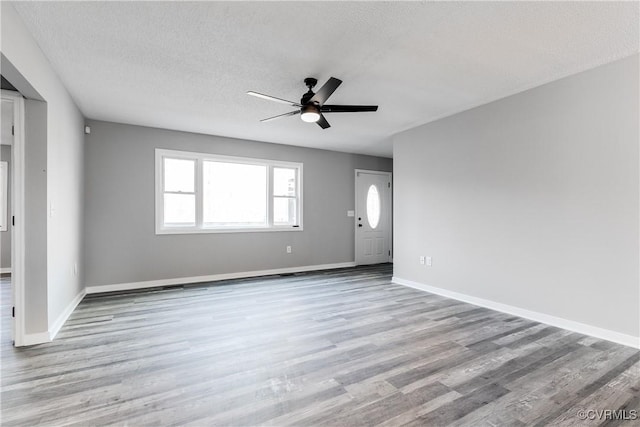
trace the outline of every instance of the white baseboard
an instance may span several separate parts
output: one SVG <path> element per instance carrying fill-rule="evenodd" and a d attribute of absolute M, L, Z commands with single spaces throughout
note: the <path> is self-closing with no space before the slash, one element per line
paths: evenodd
<path fill-rule="evenodd" d="M 355 262 L 340 263 L 291 267 L 276 269 L 241 272 L 209 275 L 155 280 L 95 286 L 86 286 L 86 293 L 90 294 L 129 290 L 133 290 L 165 286 L 217 281 L 242 278 L 254 277 L 311 271 L 352 267 L 356 266 Z"/>
<path fill-rule="evenodd" d="M 47 343 L 51 341 L 49 332 L 40 332 L 42 333 L 24 334 L 21 346 L 27 346 L 39 344 Z"/>
<path fill-rule="evenodd" d="M 85 290 L 82 290 L 68 305 L 51 326 L 47 332 L 43 332 L 30 334 L 25 334 L 23 337 L 21 346 L 27 346 L 51 342 L 55 337 L 66 321 L 73 312 L 77 306 L 82 300 L 86 294 Z"/>
<path fill-rule="evenodd" d="M 0 268 L 0 274 L 11 273 L 12 271 L 11 267 L 3 267 L 5 268 Z"/>
<path fill-rule="evenodd" d="M 613 342 L 634 348 L 640 349 L 640 337 L 638 337 L 570 320 L 505 304 L 492 301 L 444 289 L 397 277 L 393 277 L 392 282 L 398 284 L 468 303 L 535 321 L 593 337 Z"/>
<path fill-rule="evenodd" d="M 77 306 L 82 300 L 86 294 L 86 292 L 83 288 L 76 296 L 68 305 L 62 313 L 58 317 L 54 322 L 49 329 L 49 337 L 51 341 L 53 340 L 60 330 L 64 324 L 73 312 Z"/>

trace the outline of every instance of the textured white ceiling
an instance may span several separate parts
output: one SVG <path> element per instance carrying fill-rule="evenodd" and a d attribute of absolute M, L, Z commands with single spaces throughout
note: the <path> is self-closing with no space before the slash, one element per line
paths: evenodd
<path fill-rule="evenodd" d="M 639 2 L 296 2 L 21 2 L 14 5 L 84 114 L 89 118 L 195 132 L 367 154 L 392 156 L 391 136 L 400 131 L 638 52 Z M 332 127 L 326 130 L 292 117 L 262 124 L 258 120 L 292 110 L 286 106 L 245 95 L 248 89 L 297 102 L 305 90 L 302 80 L 308 76 L 319 78 L 318 87 L 332 75 L 345 81 L 329 100 L 333 104 L 379 104 L 378 113 L 326 114 Z"/>

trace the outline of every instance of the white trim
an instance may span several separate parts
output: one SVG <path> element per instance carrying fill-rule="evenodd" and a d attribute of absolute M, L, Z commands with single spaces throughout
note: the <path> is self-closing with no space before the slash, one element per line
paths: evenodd
<path fill-rule="evenodd" d="M 383 171 L 379 171 L 363 169 L 355 169 L 356 177 L 358 172 L 364 173 L 371 174 L 381 175 L 391 177 L 392 173 L 393 172 Z"/>
<path fill-rule="evenodd" d="M 27 334 L 23 336 L 20 346 L 28 346 L 47 343 L 53 341 L 56 336 L 64 324 L 68 319 L 78 305 L 86 295 L 86 291 L 82 290 L 68 305 L 65 309 L 55 321 L 50 329 L 46 332 Z"/>
<path fill-rule="evenodd" d="M 223 228 L 200 228 L 186 227 L 182 229 L 178 227 L 172 228 L 163 228 L 156 232 L 157 235 L 191 234 L 203 234 L 245 233 L 281 232 L 292 232 L 303 231 L 302 225 L 298 227 L 288 226 L 274 226 L 271 228 L 267 228 L 260 226 L 262 227 L 251 228 L 253 227 L 221 229 Z"/>
<path fill-rule="evenodd" d="M 25 121 L 24 98 L 17 92 L 1 90 L 1 98 L 11 100 L 14 108 L 14 137 L 12 151 L 11 176 L 11 216 L 16 218 L 16 222 L 12 229 L 11 253 L 13 302 L 15 309 L 15 317 L 13 321 L 13 337 L 15 346 L 25 345 L 34 337 L 25 335 L 25 312 L 24 277 L 25 273 L 24 266 L 25 258 L 24 243 L 25 229 L 24 212 L 25 208 L 24 203 L 25 179 L 24 175 L 25 161 L 25 131 Z"/>
<path fill-rule="evenodd" d="M 497 302 L 452 291 L 393 276 L 391 282 L 471 304 L 535 321 L 567 330 L 620 344 L 634 348 L 640 349 L 640 337 L 638 337 L 570 320 Z"/>
<path fill-rule="evenodd" d="M 48 332 L 39 332 L 41 333 L 24 334 L 21 346 L 29 346 L 38 344 L 42 344 L 46 343 L 51 342 L 50 333 Z"/>
<path fill-rule="evenodd" d="M 303 231 L 303 163 L 265 159 L 221 155 L 215 154 L 173 150 L 156 148 L 155 153 L 155 235 L 172 234 L 240 233 L 253 232 L 294 231 Z M 203 165 L 204 161 L 219 161 L 242 164 L 257 165 L 266 167 L 266 181 L 267 185 L 266 204 L 266 210 L 267 214 L 266 223 L 256 226 L 208 227 L 203 224 L 202 211 L 202 183 Z M 163 159 L 165 158 L 191 160 L 195 162 L 195 184 L 193 193 L 185 193 L 195 195 L 196 211 L 195 225 L 164 227 L 163 201 L 165 192 L 163 187 L 164 177 L 164 168 Z M 296 188 L 297 192 L 295 198 L 297 202 L 296 206 L 298 223 L 294 225 L 273 225 L 273 187 L 272 183 L 273 175 L 273 169 L 278 167 L 296 170 Z"/>
<path fill-rule="evenodd" d="M 231 273 L 209 275 L 156 280 L 95 286 L 86 286 L 86 293 L 90 294 L 141 289 L 195 283 L 210 282 L 233 279 L 254 277 L 301 272 L 354 267 L 356 262 L 339 263 L 293 267 L 265 270 Z"/>
<path fill-rule="evenodd" d="M 3 267 L 5 268 L 0 268 L 0 274 L 2 274 L 11 273 L 12 271 L 11 267 Z"/>
<path fill-rule="evenodd" d="M 0 231 L 7 231 L 9 227 L 9 213 L 7 208 L 9 200 L 8 195 L 9 186 L 8 185 L 8 169 L 9 169 L 7 161 L 0 161 L 0 198 L 3 200 L 0 200 Z"/>
<path fill-rule="evenodd" d="M 86 290 L 84 289 L 76 295 L 76 296 L 68 305 L 62 313 L 58 317 L 51 326 L 49 330 L 49 339 L 52 341 L 78 305 L 86 295 Z"/>

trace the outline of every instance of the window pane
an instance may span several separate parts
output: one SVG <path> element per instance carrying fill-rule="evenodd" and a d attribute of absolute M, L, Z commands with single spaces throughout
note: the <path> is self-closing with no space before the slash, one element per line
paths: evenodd
<path fill-rule="evenodd" d="M 164 191 L 177 192 L 186 192 L 193 193 L 194 191 L 195 173 L 195 160 L 189 160 L 165 158 L 164 161 Z"/>
<path fill-rule="evenodd" d="M 274 200 L 274 225 L 297 225 L 296 198 L 280 198 L 276 197 Z"/>
<path fill-rule="evenodd" d="M 164 225 L 168 225 L 191 226 L 195 225 L 195 195 L 191 194 L 173 194 L 169 193 L 164 195 Z"/>
<path fill-rule="evenodd" d="M 267 225 L 267 167 L 262 165 L 255 165 L 206 161 L 203 164 L 203 220 L 206 225 L 228 226 L 247 225 Z"/>
<path fill-rule="evenodd" d="M 274 186 L 273 195 L 276 196 L 296 196 L 296 170 L 294 169 L 274 167 L 273 170 L 273 188 Z"/>
<path fill-rule="evenodd" d="M 371 228 L 374 229 L 378 226 L 380 218 L 380 200 L 379 193 L 375 185 L 371 185 L 368 190 L 366 202 L 367 216 L 368 222 Z"/>

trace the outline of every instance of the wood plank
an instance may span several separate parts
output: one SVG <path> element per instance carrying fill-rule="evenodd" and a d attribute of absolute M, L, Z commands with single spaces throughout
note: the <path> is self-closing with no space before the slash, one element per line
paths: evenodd
<path fill-rule="evenodd" d="M 390 283 L 392 266 L 388 264 L 281 276 L 270 276 L 89 296 L 83 300 L 52 343 L 17 350 L 10 343 L 10 277 L 0 278 L 0 316 L 2 320 L 1 412 L 1 425 L 197 425 L 378 425 L 389 427 L 400 425 L 519 425 L 544 424 L 580 425 L 574 410 L 579 405 L 595 410 L 640 407 L 640 353 L 633 349 Z M 612 420 L 610 425 L 625 425 Z"/>

